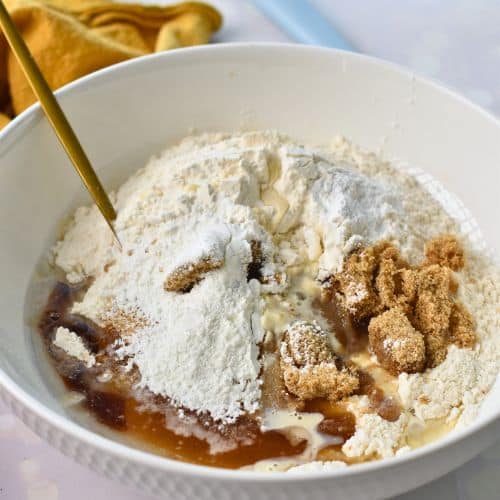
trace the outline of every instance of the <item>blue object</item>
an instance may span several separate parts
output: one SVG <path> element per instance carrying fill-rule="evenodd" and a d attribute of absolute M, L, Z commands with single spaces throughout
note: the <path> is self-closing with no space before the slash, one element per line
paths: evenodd
<path fill-rule="evenodd" d="M 250 0 L 276 24 L 289 34 L 295 41 L 306 44 L 313 45 L 319 45 L 352 51 L 356 51 L 353 47 L 322 15 L 308 0 Z"/>

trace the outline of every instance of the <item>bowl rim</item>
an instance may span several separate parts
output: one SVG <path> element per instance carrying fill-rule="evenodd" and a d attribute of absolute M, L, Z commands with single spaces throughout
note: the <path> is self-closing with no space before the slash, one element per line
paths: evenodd
<path fill-rule="evenodd" d="M 474 434 L 500 419 L 500 406 L 490 415 L 478 421 L 474 421 L 464 429 L 454 430 L 436 441 L 401 455 L 353 465 L 331 471 L 308 471 L 291 474 L 228 469 L 194 464 L 164 457 L 123 444 L 85 428 L 67 417 L 60 415 L 40 402 L 23 389 L 0 367 L 0 387 L 13 399 L 7 405 L 16 413 L 21 413 L 13 406 L 12 401 L 17 401 L 37 417 L 75 439 L 95 449 L 101 450 L 122 460 L 131 461 L 160 471 L 176 473 L 181 475 L 228 481 L 274 483 L 293 482 L 341 477 L 352 477 L 415 461 L 427 455 L 431 455 Z M 63 86 L 54 93 L 60 97 L 92 85 L 94 81 L 103 82 L 130 71 L 134 72 L 144 66 L 168 64 L 177 60 L 214 54 L 235 53 L 284 52 L 302 54 L 339 54 L 346 58 L 357 59 L 365 64 L 378 66 L 400 77 L 410 78 L 443 94 L 482 116 L 500 129 L 500 121 L 490 112 L 474 103 L 452 88 L 435 79 L 417 75 L 409 68 L 371 56 L 337 49 L 288 43 L 264 42 L 237 42 L 191 47 L 150 54 L 121 62 L 92 73 Z M 17 140 L 16 134 L 44 116 L 39 103 L 34 103 L 15 118 L 0 131 L 0 153 L 8 144 L 9 140 Z"/>

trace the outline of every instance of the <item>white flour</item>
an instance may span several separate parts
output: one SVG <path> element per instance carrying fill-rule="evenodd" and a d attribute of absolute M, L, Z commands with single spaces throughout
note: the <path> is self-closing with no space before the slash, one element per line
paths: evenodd
<path fill-rule="evenodd" d="M 395 422 L 387 421 L 376 414 L 366 412 L 369 405 L 367 396 L 352 396 L 349 407 L 356 417 L 356 431 L 354 435 L 343 444 L 342 451 L 349 457 L 369 456 L 374 454 L 383 458 L 392 456 L 400 448 L 405 444 L 404 432 L 408 422 L 408 417 L 403 412 Z"/>
<path fill-rule="evenodd" d="M 361 243 L 370 244 L 382 239 L 393 240 L 406 258 L 415 263 L 421 258 L 425 241 L 444 232 L 459 232 L 455 223 L 413 178 L 340 139 L 328 148 L 314 149 L 304 147 L 273 131 L 230 135 L 206 135 L 188 138 L 149 162 L 120 188 L 115 197 L 118 214 L 116 226 L 124 251 L 114 248 L 109 231 L 96 208 L 80 208 L 64 237 L 55 247 L 55 263 L 67 273 L 67 278 L 74 283 L 90 276 L 94 280 L 81 302 L 74 305 L 74 310 L 101 325 L 119 325 L 123 334 L 116 354 L 138 368 L 141 378 L 140 385 L 169 398 L 177 404 L 204 413 L 224 422 L 234 421 L 239 415 L 258 411 L 261 393 L 259 347 L 265 333 L 262 323 L 274 293 L 285 306 L 290 270 L 306 264 L 318 273 L 312 279 L 325 277 L 341 268 L 345 254 Z M 400 377 L 399 389 L 406 407 L 424 419 L 447 415 L 453 410 L 455 417 L 471 419 L 480 400 L 496 375 L 500 348 L 493 331 L 498 331 L 498 281 L 485 277 L 484 267 L 470 264 L 460 278 L 462 299 L 477 318 L 481 347 L 474 353 L 452 347 L 449 358 L 440 366 L 423 374 Z M 405 445 L 405 417 L 391 425 L 376 415 L 363 414 L 362 405 L 352 398 L 353 411 L 358 415 L 355 434 L 343 447 L 350 457 L 374 452 L 388 457 Z M 164 290 L 165 279 L 181 268 L 186 269 L 204 259 L 214 259 L 222 265 L 198 276 L 187 293 Z M 254 240 L 262 243 L 264 284 L 246 278 Z M 418 402 L 421 395 L 427 396 L 425 408 Z"/>
<path fill-rule="evenodd" d="M 58 347 L 64 350 L 69 355 L 85 363 L 86 367 L 91 367 L 95 365 L 96 360 L 94 355 L 88 351 L 82 340 L 75 332 L 63 327 L 58 327 L 55 333 L 55 337 L 53 343 Z"/>

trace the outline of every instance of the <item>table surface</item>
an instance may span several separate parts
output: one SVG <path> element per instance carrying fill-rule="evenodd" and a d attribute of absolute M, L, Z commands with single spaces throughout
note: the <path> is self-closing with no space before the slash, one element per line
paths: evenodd
<path fill-rule="evenodd" d="M 395 0 L 312 0 L 317 6 L 359 51 L 409 66 L 420 74 L 439 79 L 495 113 L 500 112 L 500 2 L 493 0 Z M 0 500 L 107 500 L 114 497 L 123 500 L 148 500 L 149 498 L 106 479 L 71 461 L 42 441 L 26 427 L 0 403 Z M 500 442 L 458 470 L 432 483 L 397 498 L 401 500 L 433 499 L 448 500 L 491 500 L 499 498 L 500 482 Z M 287 42 L 292 41 L 246 0 L 208 0 L 223 12 L 226 24 L 216 37 L 215 42 L 246 41 L 266 41 Z M 491 437 L 492 444 L 497 440 L 496 436 Z"/>

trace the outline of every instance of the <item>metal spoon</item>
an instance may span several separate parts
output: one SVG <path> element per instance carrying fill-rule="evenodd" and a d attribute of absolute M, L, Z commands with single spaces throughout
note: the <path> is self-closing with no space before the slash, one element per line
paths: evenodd
<path fill-rule="evenodd" d="M 116 212 L 88 159 L 79 141 L 54 95 L 8 12 L 3 2 L 0 0 L 0 26 L 33 91 L 37 97 L 46 115 L 58 138 L 88 191 L 104 217 L 120 247 L 121 245 L 112 222 L 116 219 Z"/>

